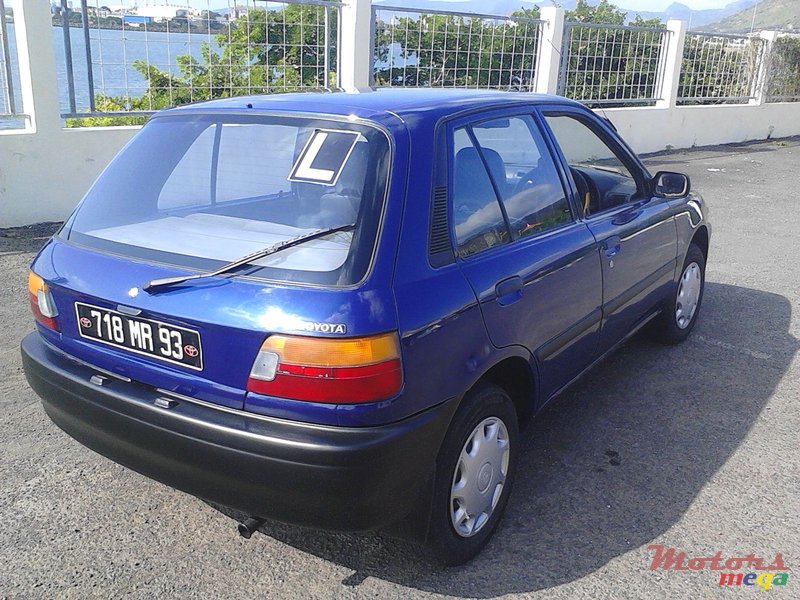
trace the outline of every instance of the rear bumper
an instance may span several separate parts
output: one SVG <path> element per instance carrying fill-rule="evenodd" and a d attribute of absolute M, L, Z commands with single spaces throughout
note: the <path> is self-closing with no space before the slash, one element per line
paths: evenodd
<path fill-rule="evenodd" d="M 199 497 L 251 514 L 324 529 L 361 530 L 388 525 L 408 515 L 428 488 L 438 450 L 455 408 L 455 401 L 448 401 L 419 415 L 388 426 L 356 428 L 330 427 L 268 418 L 181 400 L 171 408 L 159 408 L 153 401 L 164 396 L 149 386 L 107 378 L 102 386 L 89 381 L 98 372 L 69 358 L 45 344 L 36 332 L 24 338 L 21 348 L 26 379 L 42 400 L 46 413 L 59 427 L 82 444 L 111 459 L 156 480 Z"/>

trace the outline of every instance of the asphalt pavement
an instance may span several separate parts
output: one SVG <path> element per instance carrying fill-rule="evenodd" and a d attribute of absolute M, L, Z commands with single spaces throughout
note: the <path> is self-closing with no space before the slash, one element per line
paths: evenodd
<path fill-rule="evenodd" d="M 770 597 L 800 598 L 800 373 L 798 355 L 800 292 L 800 138 L 675 152 L 647 158 L 649 168 L 685 171 L 710 205 L 713 228 L 703 312 L 689 341 L 666 349 L 637 336 L 551 405 L 525 432 L 518 478 L 503 522 L 485 552 L 466 566 L 444 569 L 426 563 L 412 544 L 381 534 L 333 534 L 270 522 L 248 542 L 237 535 L 232 518 L 200 500 L 144 478 L 84 448 L 53 426 L 24 380 L 18 348 L 21 338 L 33 328 L 26 292 L 26 269 L 48 227 L 0 232 L 0 598 L 427 598 L 431 597 L 622 598 L 711 598 L 758 594 L 757 589 L 720 589 L 718 571 L 651 571 L 652 545 L 673 547 L 691 557 L 782 556 L 790 569 L 787 584 L 769 589 Z"/>

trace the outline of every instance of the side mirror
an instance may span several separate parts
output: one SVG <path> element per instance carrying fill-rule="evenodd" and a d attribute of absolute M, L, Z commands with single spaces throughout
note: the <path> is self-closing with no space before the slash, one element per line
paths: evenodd
<path fill-rule="evenodd" d="M 690 182 L 689 177 L 684 174 L 664 171 L 659 171 L 653 178 L 653 190 L 655 196 L 669 199 L 676 198 L 680 198 L 686 196 L 690 190 Z"/>

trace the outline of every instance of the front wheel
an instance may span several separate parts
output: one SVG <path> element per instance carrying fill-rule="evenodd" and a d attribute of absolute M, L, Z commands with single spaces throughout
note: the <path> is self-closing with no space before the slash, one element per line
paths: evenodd
<path fill-rule="evenodd" d="M 702 250 L 696 245 L 691 243 L 685 259 L 680 278 L 670 299 L 666 302 L 663 312 L 653 323 L 650 329 L 650 335 L 656 341 L 666 344 L 676 344 L 685 340 L 689 335 L 697 320 L 703 297 L 705 280 L 705 260 Z"/>
<path fill-rule="evenodd" d="M 514 478 L 519 442 L 519 436 L 516 412 L 512 401 L 504 390 L 494 385 L 487 385 L 468 393 L 454 419 L 446 436 L 438 457 L 428 545 L 439 562 L 449 565 L 461 564 L 473 558 L 490 539 L 504 511 Z"/>

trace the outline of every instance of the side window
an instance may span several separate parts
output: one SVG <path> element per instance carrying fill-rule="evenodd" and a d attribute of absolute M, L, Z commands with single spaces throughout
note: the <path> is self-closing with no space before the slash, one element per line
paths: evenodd
<path fill-rule="evenodd" d="M 451 199 L 453 210 L 453 221 L 458 253 L 463 258 L 502 243 L 511 241 L 497 197 L 478 150 L 472 142 L 465 127 L 454 131 L 453 146 L 453 182 Z"/>
<path fill-rule="evenodd" d="M 545 119 L 552 131 L 567 161 L 578 191 L 584 214 L 589 215 L 607 210 L 629 202 L 639 196 L 639 190 L 631 169 L 624 158 L 617 154 L 607 142 L 584 122 L 574 117 L 566 115 L 545 115 Z"/>
<path fill-rule="evenodd" d="M 514 116 L 473 124 L 473 130 L 503 203 L 514 239 L 541 232 L 572 221 L 571 210 L 555 165 L 538 128 L 530 116 Z"/>

